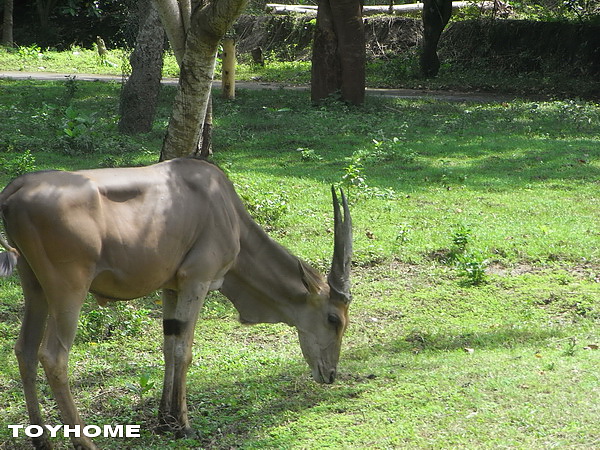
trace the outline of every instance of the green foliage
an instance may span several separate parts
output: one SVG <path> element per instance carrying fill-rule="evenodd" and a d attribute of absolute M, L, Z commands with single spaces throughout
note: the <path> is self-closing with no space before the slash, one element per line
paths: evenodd
<path fill-rule="evenodd" d="M 154 389 L 155 383 L 150 381 L 151 373 L 147 372 L 143 372 L 139 377 L 137 384 L 130 383 L 126 384 L 127 388 L 132 392 L 138 395 L 140 402 L 143 400 L 144 395 L 148 393 Z"/>
<path fill-rule="evenodd" d="M 281 220 L 288 210 L 288 197 L 286 191 L 269 191 L 254 183 L 248 181 L 243 184 L 237 183 L 236 188 L 247 209 L 255 220 L 262 225 L 270 229 L 277 228 Z"/>
<path fill-rule="evenodd" d="M 129 303 L 119 302 L 115 302 L 106 307 L 82 312 L 80 316 L 77 337 L 77 342 L 101 342 L 114 339 L 139 337 L 149 324 L 150 320 L 149 315 L 150 311 L 143 308 L 137 308 L 133 305 Z"/>
<path fill-rule="evenodd" d="M 21 60 L 26 61 L 32 59 L 38 59 L 41 54 L 41 48 L 35 44 L 28 46 L 17 46 L 17 54 Z"/>
<path fill-rule="evenodd" d="M 322 157 L 315 152 L 315 150 L 307 148 L 298 148 L 297 151 L 300 152 L 301 158 L 302 161 L 307 162 L 315 162 L 322 161 L 324 157 Z"/>
<path fill-rule="evenodd" d="M 11 147 L 7 152 L 0 154 L 0 170 L 11 178 L 14 178 L 20 175 L 37 170 L 36 169 L 36 162 L 34 157 L 29 150 L 25 150 L 23 153 L 15 154 Z"/>

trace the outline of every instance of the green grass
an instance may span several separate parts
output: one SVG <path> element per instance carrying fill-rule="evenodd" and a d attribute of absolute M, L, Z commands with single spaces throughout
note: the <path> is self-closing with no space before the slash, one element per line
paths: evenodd
<path fill-rule="evenodd" d="M 600 107 L 592 102 L 570 101 L 491 103 L 449 103 L 437 101 L 369 98 L 364 109 L 328 104 L 313 108 L 306 92 L 241 90 L 233 103 L 215 97 L 215 157 L 273 237 L 324 271 L 332 252 L 330 184 L 344 184 L 350 195 L 355 237 L 351 323 L 344 342 L 337 383 L 325 387 L 311 381 L 293 330 L 283 325 L 241 326 L 230 302 L 215 294 L 209 297 L 196 333 L 193 361 L 188 378 L 188 400 L 192 424 L 201 434 L 197 440 L 182 441 L 154 433 L 162 374 L 160 311 L 156 296 L 101 309 L 90 300 L 85 306 L 70 363 L 71 382 L 78 405 L 88 424 L 133 423 L 142 425 L 142 438 L 127 440 L 96 439 L 101 448 L 499 448 L 593 448 L 600 445 L 597 423 L 600 352 L 589 347 L 600 342 L 600 195 Z M 0 94 L 0 185 L 24 170 L 149 164 L 157 159 L 174 89 L 164 88 L 154 130 L 146 136 L 122 137 L 116 132 L 119 84 L 71 82 L 57 83 L 1 81 Z M 24 448 L 26 439 L 10 439 L 6 425 L 28 423 L 13 350 L 22 308 L 17 278 L 0 280 L 0 350 L 4 364 L 0 370 L 0 404 L 4 405 L 0 428 L 0 447 Z M 57 409 L 40 371 L 40 399 L 49 424 L 59 424 Z M 85 126 L 75 139 L 64 133 L 69 107 Z M 485 279 L 475 284 L 460 262 L 481 262 Z M 61 438 L 57 448 L 69 448 Z"/>
<path fill-rule="evenodd" d="M 542 74 L 530 73 L 516 74 L 490 69 L 484 65 L 466 70 L 460 63 L 449 61 L 442 55 L 443 63 L 437 78 L 425 79 L 419 75 L 418 55 L 415 49 L 400 55 L 383 59 L 368 60 L 366 67 L 366 83 L 369 88 L 397 88 L 497 92 L 502 92 L 520 95 L 541 95 L 551 98 L 568 98 L 573 97 L 598 99 L 598 81 L 585 77 L 574 79 L 559 72 Z M 96 50 L 77 47 L 61 52 L 32 46 L 13 49 L 0 46 L 0 67 L 4 70 L 31 72 L 51 72 L 68 73 L 74 75 L 88 73 L 121 76 L 130 74 L 129 52 L 121 49 L 111 49 L 105 58 L 101 59 Z M 239 81 L 252 81 L 282 83 L 290 85 L 310 85 L 311 61 L 279 61 L 274 54 L 267 54 L 264 66 L 253 64 L 247 55 L 239 55 L 235 78 Z M 167 51 L 164 58 L 163 77 L 178 77 L 179 69 L 173 54 Z M 221 62 L 218 58 L 214 75 L 218 80 L 221 76 Z"/>

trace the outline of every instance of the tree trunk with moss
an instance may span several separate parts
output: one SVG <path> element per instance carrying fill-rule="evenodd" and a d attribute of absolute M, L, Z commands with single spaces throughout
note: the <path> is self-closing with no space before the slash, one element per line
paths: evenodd
<path fill-rule="evenodd" d="M 163 62 L 164 38 L 164 31 L 157 11 L 152 4 L 148 5 L 147 0 L 140 0 L 139 7 L 140 26 L 135 48 L 130 58 L 132 72 L 125 85 L 121 94 L 119 130 L 123 133 L 132 134 L 149 132 L 152 128 L 159 96 Z"/>
<path fill-rule="evenodd" d="M 247 0 L 214 0 L 206 3 L 169 0 L 154 0 L 174 50 L 180 66 L 180 73 L 178 89 L 173 105 L 173 110 L 161 153 L 161 160 L 165 160 L 188 155 L 198 154 L 200 141 L 209 104 L 218 45 L 223 37 L 245 6 Z"/>

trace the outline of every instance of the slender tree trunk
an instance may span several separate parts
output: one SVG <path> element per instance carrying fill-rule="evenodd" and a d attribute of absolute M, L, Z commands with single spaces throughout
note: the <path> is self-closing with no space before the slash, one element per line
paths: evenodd
<path fill-rule="evenodd" d="M 148 5 L 147 0 L 140 0 L 139 9 L 140 25 L 135 48 L 130 58 L 132 72 L 125 85 L 121 94 L 119 130 L 123 133 L 130 134 L 150 132 L 154 119 L 160 90 L 160 81 L 162 76 L 164 33 L 157 10 L 152 4 Z"/>
<path fill-rule="evenodd" d="M 354 104 L 360 104 L 364 103 L 365 85 L 365 39 L 364 26 L 362 18 L 362 4 L 360 0 L 319 0 L 317 16 L 317 29 L 315 35 L 313 47 L 311 91 L 311 97 L 313 101 L 317 102 L 339 91 L 342 99 L 347 102 Z"/>
<path fill-rule="evenodd" d="M 437 53 L 437 48 L 441 35 L 451 16 L 452 12 L 452 0 L 424 0 L 422 15 L 424 30 L 423 45 L 420 60 L 420 66 L 423 76 L 428 77 L 434 77 L 439 73 L 440 63 Z"/>
<path fill-rule="evenodd" d="M 161 160 L 171 159 L 176 157 L 192 155 L 197 152 L 209 103 L 218 44 L 234 21 L 239 15 L 245 6 L 247 0 L 219 0 L 208 3 L 204 8 L 193 3 L 190 24 L 185 41 L 185 50 L 181 64 L 178 90 L 173 105 L 173 111 L 161 153 Z M 159 3 L 167 2 L 170 0 L 155 0 Z"/>
<path fill-rule="evenodd" d="M 14 0 L 4 0 L 4 12 L 3 23 L 2 44 L 6 46 L 12 47 L 14 45 L 13 32 L 13 20 Z"/>
<path fill-rule="evenodd" d="M 235 40 L 231 37 L 223 40 L 222 65 L 222 95 L 224 99 L 233 100 L 235 97 L 235 68 L 236 70 Z"/>
<path fill-rule="evenodd" d="M 213 154 L 212 139 L 213 117 L 213 104 L 212 97 L 209 97 L 209 101 L 207 107 L 207 109 L 204 120 L 204 124 L 202 130 L 202 135 L 198 147 L 197 151 L 197 155 L 204 157 L 207 157 Z"/>

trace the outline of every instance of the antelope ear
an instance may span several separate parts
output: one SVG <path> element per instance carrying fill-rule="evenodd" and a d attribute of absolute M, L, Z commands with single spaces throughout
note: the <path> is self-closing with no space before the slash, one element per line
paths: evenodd
<path fill-rule="evenodd" d="M 302 281 L 304 285 L 310 294 L 318 294 L 323 286 L 323 281 L 319 275 L 313 270 L 305 265 L 302 261 L 298 260 L 298 265 Z"/>

